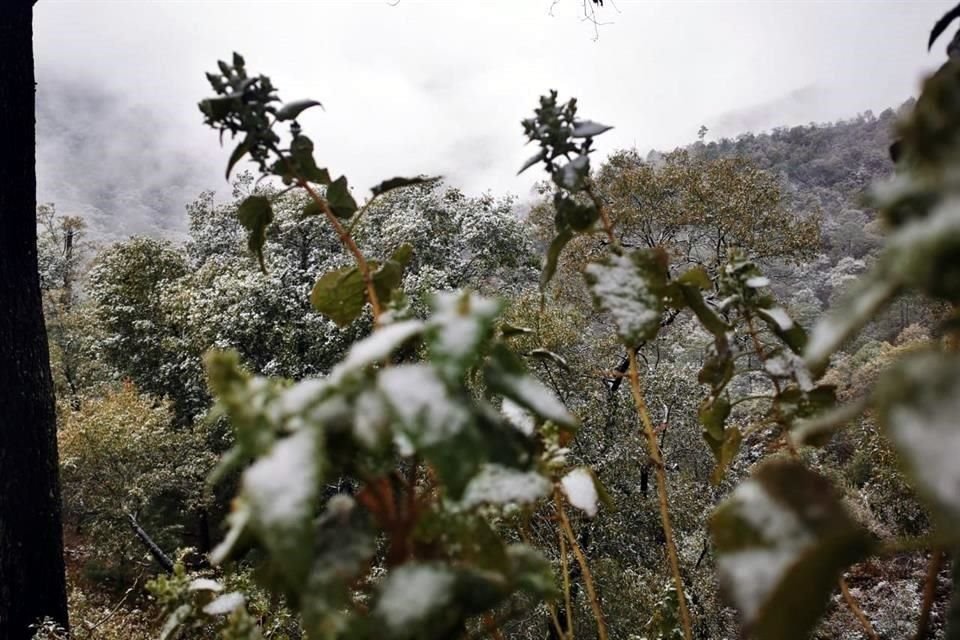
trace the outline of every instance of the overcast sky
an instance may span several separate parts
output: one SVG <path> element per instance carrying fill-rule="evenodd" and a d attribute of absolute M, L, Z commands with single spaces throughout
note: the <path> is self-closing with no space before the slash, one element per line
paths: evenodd
<path fill-rule="evenodd" d="M 598 31 L 582 20 L 582 0 L 546 0 L 401 0 L 394 6 L 383 0 L 226 1 L 43 0 L 34 7 L 38 91 L 38 198 L 66 213 L 84 213 L 101 230 L 115 234 L 183 230 L 185 204 L 204 188 L 230 193 L 222 174 L 229 150 L 219 149 L 216 133 L 203 127 L 196 103 L 211 92 L 203 74 L 235 50 L 244 54 L 250 71 L 270 75 L 284 100 L 315 97 L 327 108 L 310 110 L 300 121 L 316 143 L 318 162 L 347 175 L 361 198 L 369 186 L 392 175 L 439 174 L 471 193 L 509 191 L 525 198 L 536 175 L 514 176 L 530 150 L 524 148 L 519 121 L 530 113 L 539 95 L 552 88 L 579 98 L 583 115 L 617 127 L 596 142 L 602 152 L 624 147 L 667 149 L 693 141 L 701 124 L 710 128 L 709 138 L 790 125 L 852 117 L 859 112 L 894 107 L 917 92 L 919 80 L 943 60 L 947 36 L 929 56 L 924 48 L 931 25 L 954 1 L 909 2 L 709 2 L 606 0 Z"/>

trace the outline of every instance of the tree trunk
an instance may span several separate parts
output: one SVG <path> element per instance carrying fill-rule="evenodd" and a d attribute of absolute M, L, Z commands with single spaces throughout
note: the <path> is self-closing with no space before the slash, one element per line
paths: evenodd
<path fill-rule="evenodd" d="M 54 401 L 37 265 L 34 70 L 32 46 L 32 3 L 28 0 L 3 0 L 0 4 L 0 131 L 4 137 L 0 158 L 0 639 L 25 640 L 32 636 L 29 626 L 46 617 L 66 626 L 67 619 Z"/>

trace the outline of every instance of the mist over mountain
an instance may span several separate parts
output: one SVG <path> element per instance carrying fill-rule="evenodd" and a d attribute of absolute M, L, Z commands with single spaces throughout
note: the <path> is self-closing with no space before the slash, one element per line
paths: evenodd
<path fill-rule="evenodd" d="M 83 216 L 87 221 L 93 238 L 113 241 L 134 234 L 180 236 L 186 225 L 185 206 L 203 190 L 223 186 L 223 180 L 214 161 L 195 153 L 149 105 L 133 103 L 90 79 L 66 75 L 50 68 L 39 68 L 37 74 L 37 199 L 39 203 L 53 202 L 62 213 Z"/>

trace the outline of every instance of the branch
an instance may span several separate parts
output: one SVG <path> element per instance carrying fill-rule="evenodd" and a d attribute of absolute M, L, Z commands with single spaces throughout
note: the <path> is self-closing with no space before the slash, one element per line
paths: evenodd
<path fill-rule="evenodd" d="M 135 533 L 148 550 L 150 554 L 167 573 L 172 573 L 174 569 L 174 563 L 153 540 L 139 524 L 132 513 L 127 512 L 126 515 Z"/>

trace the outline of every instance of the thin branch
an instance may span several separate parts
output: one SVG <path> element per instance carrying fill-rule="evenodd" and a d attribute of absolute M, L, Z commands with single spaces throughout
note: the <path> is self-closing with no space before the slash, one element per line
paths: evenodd
<path fill-rule="evenodd" d="M 636 406 L 642 422 L 648 445 L 648 449 L 656 477 L 661 522 L 663 527 L 670 567 L 678 597 L 679 609 L 685 640 L 692 640 L 693 636 L 691 619 L 687 606 L 683 582 L 670 519 L 665 470 L 657 436 L 650 418 L 639 380 L 636 351 L 632 349 L 628 351 L 630 385 Z"/>
<path fill-rule="evenodd" d="M 944 555 L 942 551 L 938 549 L 934 549 L 931 554 L 925 579 L 922 604 L 915 640 L 926 640 L 929 634 L 929 624 L 932 607 L 935 599 L 937 579 L 944 562 Z"/>
<path fill-rule="evenodd" d="M 850 591 L 845 579 L 841 576 L 839 580 L 839 585 L 844 599 L 850 610 L 857 619 L 867 636 L 872 640 L 881 640 L 867 617 Z"/>
<path fill-rule="evenodd" d="M 571 600 L 570 577 L 564 532 L 559 530 L 558 533 L 562 568 L 566 619 L 566 624 L 567 630 L 565 635 L 571 640 L 574 638 L 573 625 L 573 612 Z M 555 492 L 558 500 L 562 498 Z M 562 631 L 559 627 L 559 620 L 558 623 L 558 630 Z"/>
<path fill-rule="evenodd" d="M 563 497 L 559 490 L 555 488 L 554 492 L 557 510 L 562 529 L 570 544 L 575 557 L 582 571 L 583 579 L 596 623 L 598 640 L 607 640 L 608 636 L 606 626 L 590 569 L 585 556 L 577 541 L 565 511 Z M 572 638 L 572 625 L 569 626 Z"/>

